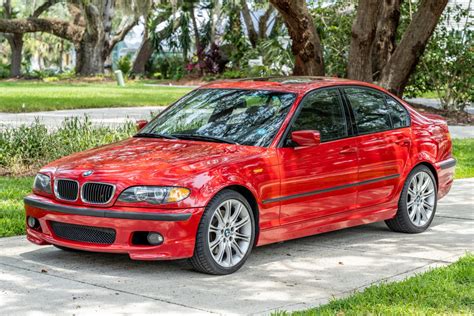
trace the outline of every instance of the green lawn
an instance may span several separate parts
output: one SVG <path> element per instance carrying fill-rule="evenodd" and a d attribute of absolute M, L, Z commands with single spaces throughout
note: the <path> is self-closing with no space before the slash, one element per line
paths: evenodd
<path fill-rule="evenodd" d="M 67 109 L 111 107 L 132 106 L 166 106 L 176 100 L 187 92 L 191 90 L 190 88 L 167 87 L 157 86 L 146 86 L 142 83 L 129 82 L 126 87 L 120 87 L 113 83 L 51 83 L 19 81 L 17 82 L 0 82 L 0 112 L 24 112 L 43 111 Z"/>
<path fill-rule="evenodd" d="M 23 197 L 27 195 L 31 190 L 33 178 L 29 177 L 16 178 L 0 177 L 0 237 L 20 235 L 25 233 L 25 217 L 23 207 Z"/>
<path fill-rule="evenodd" d="M 469 178 L 474 177 L 474 139 L 453 139 L 453 154 L 457 161 L 456 169 L 455 174 L 455 178 L 459 179 L 462 178 Z"/>
<path fill-rule="evenodd" d="M 290 315 L 342 315 L 346 316 L 351 315 L 474 315 L 474 255 L 469 254 L 449 266 L 435 269 L 400 282 L 377 285 L 371 286 L 362 292 L 354 294 L 345 299 L 339 299 L 317 308 L 293 313 Z M 289 315 L 288 313 L 282 312 L 275 315 Z"/>

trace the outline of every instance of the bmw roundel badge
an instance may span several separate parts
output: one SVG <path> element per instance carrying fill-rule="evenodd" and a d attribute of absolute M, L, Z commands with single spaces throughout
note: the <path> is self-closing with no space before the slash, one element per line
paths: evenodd
<path fill-rule="evenodd" d="M 92 170 L 88 170 L 82 173 L 84 174 L 81 174 L 85 177 L 92 175 L 94 171 Z"/>

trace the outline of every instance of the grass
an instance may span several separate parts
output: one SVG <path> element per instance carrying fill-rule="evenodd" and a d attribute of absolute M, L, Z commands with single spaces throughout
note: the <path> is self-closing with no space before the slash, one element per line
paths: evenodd
<path fill-rule="evenodd" d="M 455 174 L 455 178 L 457 179 L 474 177 L 474 139 L 453 139 L 453 154 L 457 161 L 456 169 Z"/>
<path fill-rule="evenodd" d="M 425 273 L 412 277 L 400 282 L 370 286 L 362 292 L 354 294 L 347 298 L 335 300 L 326 305 L 313 309 L 297 312 L 290 314 L 295 316 L 324 315 L 441 315 L 472 315 L 474 311 L 474 255 L 468 254 L 456 262 L 446 267 L 433 269 Z M 290 315 L 289 313 L 282 312 L 277 315 Z"/>
<path fill-rule="evenodd" d="M 9 177 L 0 177 L 0 237 L 20 235 L 25 233 L 25 216 L 23 206 L 23 197 L 30 193 L 33 180 L 32 177 L 13 178 Z"/>
<path fill-rule="evenodd" d="M 423 92 L 423 93 L 417 96 L 417 97 L 422 98 L 433 99 L 437 99 L 439 98 L 437 92 L 435 91 L 426 91 L 428 92 Z"/>
<path fill-rule="evenodd" d="M 131 82 L 125 87 L 120 87 L 115 84 L 110 82 L 102 83 L 54 83 L 34 82 L 17 81 L 13 82 L 0 82 L 0 112 L 10 112 L 12 113 L 87 108 L 115 107 L 132 106 L 167 106 L 192 89 L 189 88 L 168 87 L 156 86 L 146 86 L 142 83 Z"/>

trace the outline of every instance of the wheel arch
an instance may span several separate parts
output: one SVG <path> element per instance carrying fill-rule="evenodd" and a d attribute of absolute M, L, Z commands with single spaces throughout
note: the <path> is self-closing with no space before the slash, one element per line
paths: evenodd
<path fill-rule="evenodd" d="M 423 161 L 418 163 L 411 168 L 410 172 L 416 168 L 417 167 L 421 165 L 426 166 L 432 172 L 436 182 L 436 186 L 438 190 L 439 188 L 439 184 L 438 173 L 434 165 L 427 161 Z"/>

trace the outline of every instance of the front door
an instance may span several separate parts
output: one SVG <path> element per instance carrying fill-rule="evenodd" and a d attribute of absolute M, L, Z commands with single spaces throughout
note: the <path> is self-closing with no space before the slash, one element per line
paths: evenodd
<path fill-rule="evenodd" d="M 281 202 L 280 219 L 281 225 L 325 216 L 354 209 L 356 199 L 356 187 L 346 185 L 357 182 L 358 163 L 357 144 L 346 118 L 348 109 L 343 104 L 341 94 L 337 88 L 312 91 L 303 99 L 295 116 L 290 124 L 290 129 L 284 141 L 283 147 L 278 149 L 281 180 L 281 195 L 270 200 Z M 318 130 L 321 135 L 321 144 L 308 147 L 300 147 L 290 141 L 291 132 L 301 130 Z"/>

